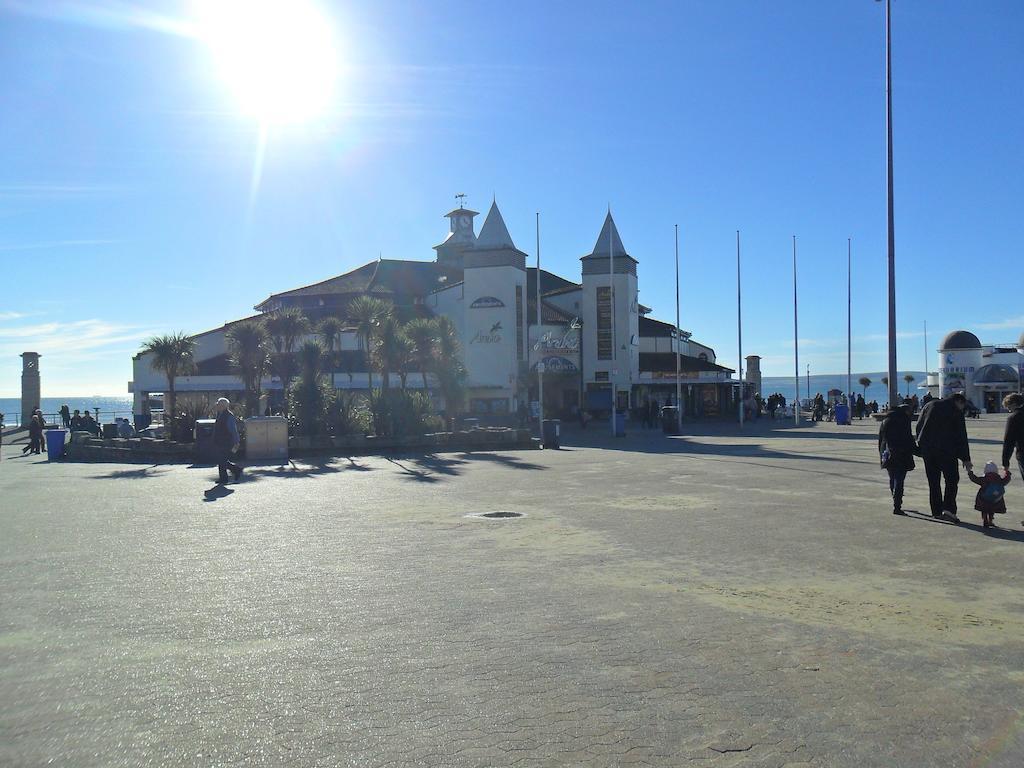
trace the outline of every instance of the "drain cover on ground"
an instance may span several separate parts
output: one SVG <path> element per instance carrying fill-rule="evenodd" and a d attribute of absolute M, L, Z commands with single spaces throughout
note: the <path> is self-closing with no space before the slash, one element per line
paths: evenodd
<path fill-rule="evenodd" d="M 490 511 L 492 512 L 474 513 L 465 516 L 467 517 L 496 520 L 525 517 L 525 513 L 510 511 Z"/>

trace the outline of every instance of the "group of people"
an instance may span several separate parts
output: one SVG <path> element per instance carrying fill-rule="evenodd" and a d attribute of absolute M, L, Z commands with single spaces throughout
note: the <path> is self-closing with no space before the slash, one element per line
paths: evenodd
<path fill-rule="evenodd" d="M 657 398 L 649 398 L 645 397 L 638 410 L 641 422 L 642 428 L 659 428 L 661 425 L 661 411 L 662 405 Z M 671 405 L 671 399 L 667 399 L 664 405 Z"/>
<path fill-rule="evenodd" d="M 65 403 L 58 411 L 63 428 L 73 432 L 86 432 L 98 437 L 102 435 L 102 426 L 99 420 L 99 409 L 95 410 L 95 417 L 89 409 L 85 409 L 84 413 L 77 409 L 72 412 Z M 40 454 L 46 447 L 45 430 L 47 426 L 45 418 L 40 408 L 36 407 L 33 411 L 28 426 L 29 440 L 22 450 L 22 454 Z M 117 436 L 121 438 L 130 438 L 136 436 L 136 432 L 129 419 L 117 417 L 115 423 L 117 430 Z"/>
<path fill-rule="evenodd" d="M 994 514 L 1006 513 L 1005 490 L 1011 479 L 1009 464 L 1014 452 L 1024 478 L 1024 394 L 1011 394 L 1004 399 L 1003 405 L 1010 412 L 1004 436 L 1000 466 L 993 462 L 987 462 L 981 475 L 974 474 L 965 420 L 966 397 L 959 393 L 941 399 L 930 398 L 923 405 L 914 434 L 911 430 L 913 402 L 909 399 L 888 413 L 879 430 L 878 444 L 881 466 L 888 471 L 894 515 L 905 515 L 902 507 L 906 474 L 916 468 L 915 456 L 922 458 L 929 487 L 929 502 L 931 515 L 959 525 L 957 496 L 960 477 L 959 463 L 963 464 L 971 481 L 979 487 L 975 501 L 975 509 L 981 512 L 983 527 L 994 527 Z"/>

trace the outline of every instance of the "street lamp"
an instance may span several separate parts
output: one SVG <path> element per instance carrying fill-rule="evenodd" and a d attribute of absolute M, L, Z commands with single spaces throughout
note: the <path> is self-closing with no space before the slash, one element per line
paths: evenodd
<path fill-rule="evenodd" d="M 810 403 L 810 368 L 809 362 L 806 367 L 806 381 L 807 399 Z"/>

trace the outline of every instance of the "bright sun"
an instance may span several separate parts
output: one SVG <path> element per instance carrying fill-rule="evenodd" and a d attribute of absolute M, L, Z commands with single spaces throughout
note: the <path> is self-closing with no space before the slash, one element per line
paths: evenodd
<path fill-rule="evenodd" d="M 331 103 L 338 69 L 337 52 L 329 20 L 312 0 L 199 0 L 196 4 L 200 38 L 209 46 L 221 77 L 231 90 L 241 109 L 265 123 L 292 123 L 306 121 L 322 113 Z"/>

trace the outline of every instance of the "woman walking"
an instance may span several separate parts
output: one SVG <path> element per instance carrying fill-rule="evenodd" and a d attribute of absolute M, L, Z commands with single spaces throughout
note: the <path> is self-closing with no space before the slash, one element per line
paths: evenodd
<path fill-rule="evenodd" d="M 878 446 L 882 468 L 886 469 L 889 475 L 894 515 L 905 515 L 902 509 L 902 504 L 906 474 L 915 468 L 914 455 L 916 446 L 911 429 L 912 402 L 904 400 L 899 407 L 890 411 L 882 422 L 879 432 Z"/>
<path fill-rule="evenodd" d="M 1012 413 L 1007 420 L 1002 453 L 1002 468 L 1008 471 L 1011 457 L 1015 451 L 1018 463 L 1021 469 L 1021 476 L 1024 480 L 1024 395 L 1015 393 L 1007 396 L 1003 401 L 1004 407 Z"/>

